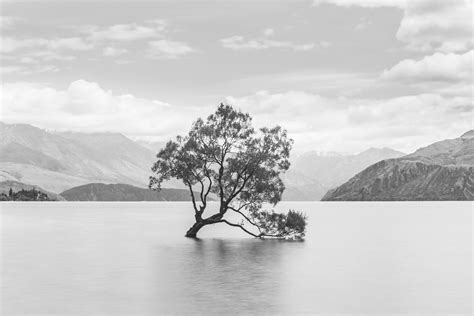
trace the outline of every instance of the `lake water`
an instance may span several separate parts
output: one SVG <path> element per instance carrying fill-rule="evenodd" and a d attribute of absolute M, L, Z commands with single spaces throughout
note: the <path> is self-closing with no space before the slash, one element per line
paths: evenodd
<path fill-rule="evenodd" d="M 313 314 L 432 315 L 471 314 L 472 300 L 472 202 L 338 203 L 280 203 L 279 209 L 295 208 L 308 213 L 309 225 L 305 242 L 262 241 L 251 238 L 235 228 L 222 224 L 206 227 L 201 232 L 199 241 L 182 237 L 194 219 L 189 203 L 46 203 L 1 203 L 1 315 L 108 315 L 217 314 Z"/>

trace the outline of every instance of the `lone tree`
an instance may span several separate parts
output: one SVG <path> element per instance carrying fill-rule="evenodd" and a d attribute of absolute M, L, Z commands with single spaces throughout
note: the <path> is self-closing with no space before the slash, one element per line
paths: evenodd
<path fill-rule="evenodd" d="M 186 136 L 178 136 L 175 141 L 169 141 L 157 155 L 157 159 L 152 168 L 154 175 L 150 177 L 149 187 L 159 191 L 163 182 L 172 178 L 180 179 L 189 189 L 194 210 L 195 224 L 187 231 L 185 236 L 195 238 L 199 230 L 207 225 L 221 223 L 236 227 L 255 237 L 261 238 L 268 237 L 302 239 L 305 232 L 306 218 L 302 213 L 291 210 L 286 214 L 263 210 L 264 204 L 276 205 L 281 199 L 285 187 L 279 175 L 290 167 L 289 156 L 293 141 L 287 137 L 287 132 L 281 127 L 254 129 L 251 124 L 252 119 L 249 114 L 239 111 L 228 105 L 220 104 L 216 111 L 205 120 L 199 118 Z M 215 214 L 205 217 L 204 212 L 208 204 L 209 193 L 217 197 L 220 206 Z M 232 212 L 243 218 L 237 223 L 226 220 L 225 215 Z"/>

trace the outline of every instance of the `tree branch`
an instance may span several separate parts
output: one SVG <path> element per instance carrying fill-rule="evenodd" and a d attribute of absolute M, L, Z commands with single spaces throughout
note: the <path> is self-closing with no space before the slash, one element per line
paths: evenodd
<path fill-rule="evenodd" d="M 244 189 L 247 182 L 253 175 L 254 171 L 252 173 L 248 174 L 249 175 L 245 178 L 241 178 L 244 179 L 244 180 L 241 187 L 235 192 L 230 196 L 226 203 L 227 205 Z"/>
<path fill-rule="evenodd" d="M 262 234 L 257 235 L 249 231 L 242 226 L 238 224 L 228 222 L 228 221 L 224 219 L 217 222 L 217 223 L 222 222 L 234 227 L 238 227 L 248 234 L 254 237 L 258 238 L 262 237 Z"/>
<path fill-rule="evenodd" d="M 211 190 L 213 182 L 212 181 L 211 176 L 210 178 L 208 171 L 206 175 L 209 181 L 209 185 L 207 190 L 204 196 L 205 201 L 207 202 L 207 197 Z"/>
<path fill-rule="evenodd" d="M 223 219 L 218 221 L 214 222 L 217 223 L 218 223 L 222 222 L 234 227 L 238 227 L 239 228 L 248 234 L 256 238 L 269 237 L 277 238 L 281 238 L 285 235 L 281 234 L 278 234 L 274 235 L 270 234 L 260 233 L 258 235 L 253 233 L 246 229 L 241 225 L 229 222 L 227 220 Z"/>
<path fill-rule="evenodd" d="M 261 229 L 260 226 L 255 223 L 248 218 L 249 217 L 244 214 L 244 213 L 239 210 L 232 207 L 227 207 L 233 211 L 238 213 L 243 217 L 251 224 L 258 228 L 258 229 L 261 233 Z"/>
<path fill-rule="evenodd" d="M 193 206 L 196 214 L 199 214 L 199 211 L 197 207 L 195 198 L 194 193 L 192 189 L 191 183 L 187 182 L 192 200 Z"/>
<path fill-rule="evenodd" d="M 223 213 L 223 211 L 222 207 L 224 203 L 224 193 L 222 181 L 222 175 L 223 177 L 224 168 L 222 164 L 219 169 L 218 181 L 220 193 L 220 202 L 221 208 L 220 212 Z"/>
<path fill-rule="evenodd" d="M 204 207 L 206 206 L 206 203 L 204 197 L 204 184 L 202 180 L 200 179 L 197 180 L 199 181 L 201 185 L 201 189 L 200 196 L 201 202 Z"/>

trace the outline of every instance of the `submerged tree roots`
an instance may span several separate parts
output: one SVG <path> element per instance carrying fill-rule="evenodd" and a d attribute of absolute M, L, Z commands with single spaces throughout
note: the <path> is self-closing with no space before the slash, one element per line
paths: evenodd
<path fill-rule="evenodd" d="M 214 216 L 196 223 L 187 231 L 185 237 L 196 238 L 198 231 L 207 225 L 219 223 L 224 223 L 230 226 L 239 228 L 246 233 L 254 237 L 263 239 L 268 238 L 276 239 L 299 240 L 303 240 L 305 235 L 306 221 L 306 216 L 300 212 L 290 210 L 288 214 L 268 213 L 261 210 L 260 214 L 267 214 L 257 222 L 239 211 L 238 212 L 247 222 L 242 221 L 240 224 L 234 223 L 222 218 L 221 216 Z M 245 228 L 245 223 L 248 223 L 255 228 L 254 230 Z M 259 232 L 254 232 L 255 229 Z"/>

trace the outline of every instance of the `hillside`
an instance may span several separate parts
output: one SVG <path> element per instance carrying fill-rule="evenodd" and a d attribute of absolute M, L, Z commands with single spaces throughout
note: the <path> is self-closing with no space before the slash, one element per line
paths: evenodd
<path fill-rule="evenodd" d="M 290 169 L 283 177 L 286 189 L 283 195 L 283 200 L 308 200 L 319 201 L 329 189 L 333 188 L 343 183 L 359 172 L 372 164 L 381 160 L 400 157 L 406 154 L 387 148 L 371 148 L 356 155 L 343 155 L 334 153 L 330 154 L 324 154 L 313 152 L 306 153 L 292 162 Z"/>
<path fill-rule="evenodd" d="M 61 193 L 61 196 L 68 201 L 190 201 L 190 195 L 189 191 L 180 189 L 163 189 L 159 192 L 153 191 L 149 189 L 141 188 L 126 184 L 114 184 L 92 183 L 90 184 L 84 185 L 72 188 Z"/>
<path fill-rule="evenodd" d="M 16 181 L 4 181 L 0 182 L 0 194 L 4 194 L 8 195 L 11 188 L 13 192 L 18 192 L 22 190 L 35 190 L 43 193 L 47 195 L 51 200 L 60 201 L 64 200 L 64 198 L 57 194 L 48 191 L 38 186 L 34 185 L 27 184 Z"/>
<path fill-rule="evenodd" d="M 383 160 L 367 168 L 336 189 L 330 190 L 322 199 L 326 201 L 389 200 L 473 200 L 473 191 L 474 176 L 473 172 L 474 162 L 474 140 L 472 130 L 458 138 L 441 141 L 419 149 L 413 153 L 397 159 Z"/>
<path fill-rule="evenodd" d="M 283 193 L 282 200 L 287 201 L 319 201 L 324 194 L 329 189 L 324 186 L 315 179 L 307 176 L 303 173 L 296 170 L 292 170 L 291 166 L 289 171 L 282 175 L 282 179 L 285 184 L 285 190 Z"/>
<path fill-rule="evenodd" d="M 0 122 L 0 133 L 2 137 L 0 141 L 0 180 L 11 180 L 36 184 L 46 189 L 57 193 L 78 185 L 94 182 L 114 183 L 121 182 L 146 187 L 150 173 L 149 169 L 154 159 L 154 152 L 120 134 L 114 133 L 94 133 L 50 132 L 25 124 L 5 124 Z"/>
<path fill-rule="evenodd" d="M 52 192 L 58 193 L 74 187 L 91 183 L 124 183 L 140 187 L 146 187 L 156 152 L 163 146 L 163 142 L 134 141 L 118 133 L 97 133 L 51 132 L 26 124 L 7 124 L 0 122 L 0 181 L 15 181 L 34 184 Z M 312 152 L 306 154 L 293 161 L 291 168 L 283 177 L 286 188 L 283 200 L 319 200 L 327 190 L 341 184 L 355 174 L 373 163 L 383 159 L 398 157 L 403 154 L 386 148 L 381 149 L 370 149 L 357 155 L 323 155 Z M 173 179 L 163 185 L 167 188 L 184 188 L 181 182 Z"/>

